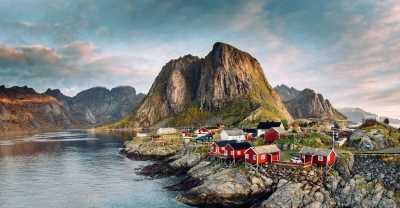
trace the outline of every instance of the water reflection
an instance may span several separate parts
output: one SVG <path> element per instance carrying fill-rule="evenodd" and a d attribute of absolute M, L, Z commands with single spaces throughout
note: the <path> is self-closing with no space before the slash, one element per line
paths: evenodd
<path fill-rule="evenodd" d="M 74 207 L 156 207 L 186 207 L 176 202 L 174 193 L 168 192 L 161 188 L 172 183 L 171 179 L 155 180 L 146 180 L 141 176 L 135 174 L 136 169 L 149 162 L 132 161 L 116 154 L 124 141 L 123 137 L 116 135 L 99 134 L 95 135 L 82 131 L 64 131 L 66 132 L 49 133 L 4 140 L 0 140 L 0 208 L 49 207 L 55 208 Z"/>

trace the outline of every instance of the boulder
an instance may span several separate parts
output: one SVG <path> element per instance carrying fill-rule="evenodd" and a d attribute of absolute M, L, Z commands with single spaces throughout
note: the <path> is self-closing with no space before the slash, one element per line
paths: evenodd
<path fill-rule="evenodd" d="M 236 207 L 245 205 L 251 203 L 259 197 L 272 192 L 273 188 L 273 183 L 272 179 L 251 174 L 246 169 L 228 168 L 208 176 L 201 185 L 193 188 L 187 192 L 178 195 L 176 199 L 186 204 L 194 206 L 209 206 Z"/>

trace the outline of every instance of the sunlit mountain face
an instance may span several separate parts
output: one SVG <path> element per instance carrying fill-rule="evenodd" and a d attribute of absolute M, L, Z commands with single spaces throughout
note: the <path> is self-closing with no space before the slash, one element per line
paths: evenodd
<path fill-rule="evenodd" d="M 41 92 L 48 88 L 57 89 L 70 96 L 94 86 L 102 86 L 110 88 L 121 85 L 130 85 L 136 87 L 137 91 L 146 93 L 162 66 L 171 59 L 190 54 L 205 56 L 214 42 L 222 41 L 247 51 L 257 58 L 272 85 L 285 84 L 301 89 L 308 88 L 315 89 L 326 97 L 337 107 L 356 106 L 371 112 L 376 112 L 381 116 L 400 117 L 399 105 L 400 101 L 400 62 L 398 58 L 400 51 L 400 2 L 395 0 L 377 1 L 370 0 L 350 2 L 342 0 L 332 2 L 307 0 L 294 2 L 288 0 L 256 1 L 155 1 L 142 1 L 122 0 L 117 2 L 104 0 L 83 0 L 69 1 L 55 0 L 19 1 L 3 0 L 0 4 L 0 83 L 9 87 L 15 85 L 27 85 Z"/>

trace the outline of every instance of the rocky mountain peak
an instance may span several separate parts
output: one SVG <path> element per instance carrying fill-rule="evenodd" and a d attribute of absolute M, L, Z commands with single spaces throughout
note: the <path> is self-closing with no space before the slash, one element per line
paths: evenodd
<path fill-rule="evenodd" d="M 347 118 L 333 107 L 329 100 L 324 98 L 323 95 L 316 92 L 312 89 L 307 88 L 301 91 L 291 87 L 290 88 L 285 85 L 278 85 L 275 89 L 279 94 L 284 101 L 286 107 L 290 113 L 294 118 L 316 118 L 323 119 L 344 120 Z"/>
<path fill-rule="evenodd" d="M 146 98 L 135 114 L 136 119 L 139 126 L 149 126 L 168 117 L 184 113 L 188 108 L 197 107 L 201 110 L 213 112 L 222 110 L 224 106 L 229 105 L 238 100 L 244 100 L 250 103 L 249 111 L 257 108 L 263 106 L 262 103 L 269 102 L 276 113 L 272 113 L 268 115 L 284 118 L 290 117 L 277 95 L 269 84 L 258 61 L 249 54 L 238 49 L 228 44 L 217 42 L 213 47 L 209 54 L 204 58 L 200 58 L 190 55 L 171 60 L 164 66 L 154 82 Z"/>

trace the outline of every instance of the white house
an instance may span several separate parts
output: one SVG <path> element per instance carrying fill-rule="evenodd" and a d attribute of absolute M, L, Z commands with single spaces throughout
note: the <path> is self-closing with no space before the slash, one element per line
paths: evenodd
<path fill-rule="evenodd" d="M 159 128 L 156 133 L 158 134 L 156 135 L 161 135 L 174 134 L 178 132 L 177 129 L 173 128 Z"/>
<path fill-rule="evenodd" d="M 246 140 L 246 135 L 244 131 L 240 129 L 233 129 L 231 130 L 223 130 L 220 134 L 221 141 L 222 140 L 234 140 L 241 141 Z"/>

